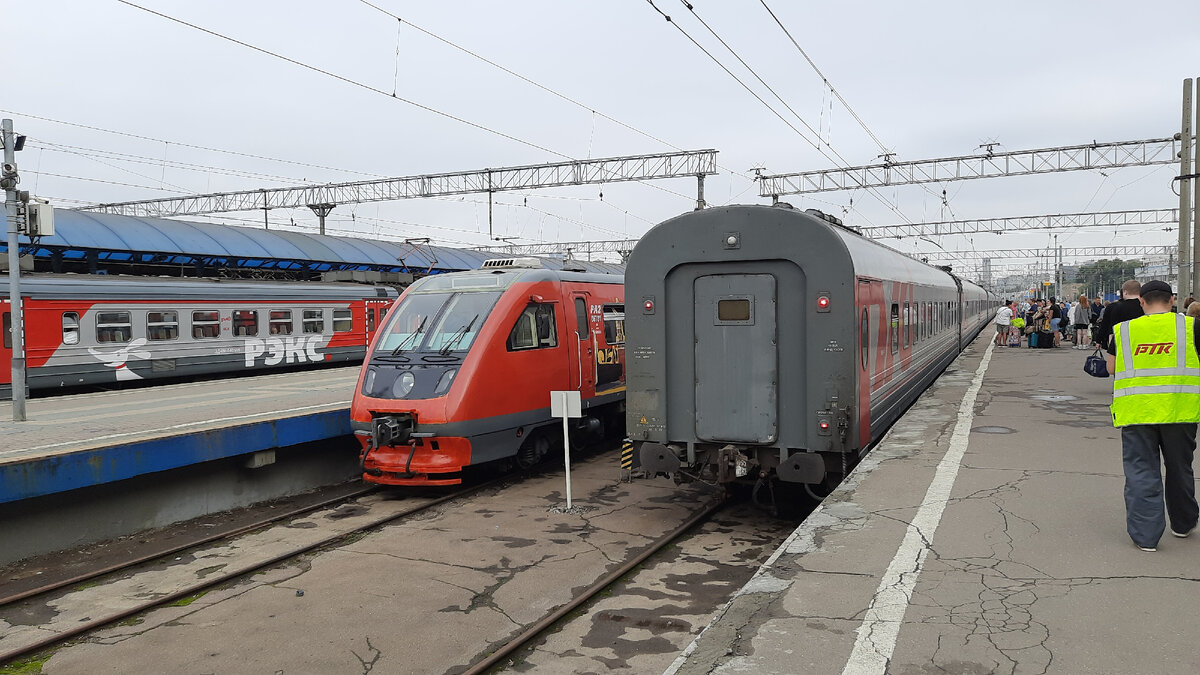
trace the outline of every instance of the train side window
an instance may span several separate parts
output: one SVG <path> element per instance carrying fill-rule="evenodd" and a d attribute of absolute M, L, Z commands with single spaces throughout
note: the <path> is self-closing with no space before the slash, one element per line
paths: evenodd
<path fill-rule="evenodd" d="M 125 343 L 131 339 L 132 328 L 130 312 L 99 312 L 96 316 L 96 335 L 98 343 Z"/>
<path fill-rule="evenodd" d="M 368 332 L 373 332 L 375 329 L 375 312 L 373 307 L 366 307 L 366 328 Z"/>
<path fill-rule="evenodd" d="M 7 312 L 2 315 L 3 347 L 7 349 L 12 349 L 12 338 L 11 313 Z"/>
<path fill-rule="evenodd" d="M 218 338 L 220 334 L 220 329 L 219 312 L 214 310 L 208 310 L 206 311 L 194 311 L 192 314 L 192 337 L 198 339 L 207 339 Z"/>
<path fill-rule="evenodd" d="M 305 309 L 303 312 L 302 328 L 304 333 L 308 334 L 315 333 L 322 333 L 324 330 L 324 309 Z"/>
<path fill-rule="evenodd" d="M 574 302 L 577 324 L 576 332 L 579 340 L 587 340 L 590 336 L 588 316 L 586 302 L 583 297 L 575 297 Z"/>
<path fill-rule="evenodd" d="M 292 314 L 291 310 L 271 310 L 269 318 L 269 333 L 272 335 L 289 335 L 293 333 Z"/>
<path fill-rule="evenodd" d="M 860 341 L 861 363 L 864 370 L 868 369 L 869 349 L 869 314 L 868 309 L 863 308 L 860 323 Z"/>
<path fill-rule="evenodd" d="M 892 303 L 890 313 L 890 347 L 893 354 L 897 353 L 899 349 L 899 330 L 900 326 L 899 307 L 898 303 Z"/>
<path fill-rule="evenodd" d="M 74 345 L 79 343 L 80 339 L 79 315 L 75 312 L 67 312 L 62 315 L 62 343 L 66 345 Z M 7 333 L 6 334 L 6 347 L 11 346 L 7 342 L 11 341 L 11 335 Z M 5 314 L 6 319 L 9 318 L 9 314 Z"/>
<path fill-rule="evenodd" d="M 333 322 L 332 326 L 334 332 L 348 332 L 352 330 L 352 317 L 351 310 L 347 309 L 333 309 Z"/>
<path fill-rule="evenodd" d="M 625 317 L 623 305 L 604 305 L 603 310 L 605 344 L 612 346 L 625 343 Z"/>
<path fill-rule="evenodd" d="M 553 305 L 542 303 L 528 305 L 518 318 L 509 335 L 507 346 L 509 351 L 516 351 L 543 348 L 557 347 L 556 324 Z"/>
<path fill-rule="evenodd" d="M 912 340 L 912 318 L 911 314 L 910 303 L 906 302 L 905 301 L 903 309 L 903 322 L 902 327 L 904 347 L 910 347 Z"/>
<path fill-rule="evenodd" d="M 179 333 L 178 326 L 178 316 L 176 311 L 149 311 L 147 315 L 146 323 L 147 329 L 147 338 L 152 341 L 174 340 L 178 338 Z"/>
<path fill-rule="evenodd" d="M 232 314 L 233 329 L 236 336 L 256 336 L 258 333 L 258 312 L 254 310 L 234 310 Z"/>

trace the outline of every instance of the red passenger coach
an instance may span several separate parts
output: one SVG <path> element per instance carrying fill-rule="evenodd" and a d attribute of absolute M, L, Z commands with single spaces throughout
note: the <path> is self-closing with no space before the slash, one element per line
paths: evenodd
<path fill-rule="evenodd" d="M 361 374 L 352 405 L 352 424 L 362 445 L 364 480 L 391 485 L 449 485 L 461 482 L 460 472 L 467 466 L 511 457 L 524 468 L 538 462 L 561 437 L 559 423 L 550 415 L 550 391 L 579 390 L 583 404 L 584 418 L 574 421 L 576 433 L 597 434 L 623 422 L 625 391 L 623 276 L 618 275 L 549 270 L 533 259 L 488 260 L 482 270 L 431 276 L 417 281 L 401 296 L 375 340 Z"/>
<path fill-rule="evenodd" d="M 321 363 L 362 361 L 369 340 L 397 292 L 389 287 L 347 283 L 274 282 L 224 279 L 191 279 L 70 274 L 35 274 L 23 277 L 22 286 L 27 387 L 34 391 L 81 385 L 102 385 L 175 377 L 284 368 Z M 0 398 L 11 398 L 12 315 L 7 278 L 0 282 L 0 317 L 3 321 L 3 341 L 0 345 Z"/>

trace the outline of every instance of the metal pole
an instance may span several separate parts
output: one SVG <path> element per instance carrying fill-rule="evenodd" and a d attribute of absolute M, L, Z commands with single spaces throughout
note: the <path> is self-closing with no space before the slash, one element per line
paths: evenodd
<path fill-rule="evenodd" d="M 10 305 L 12 345 L 11 378 L 12 385 L 13 421 L 26 421 L 26 398 L 25 359 L 23 327 L 23 306 L 20 285 L 20 271 L 18 241 L 19 229 L 16 184 L 15 139 L 12 119 L 3 119 L 2 124 L 2 134 L 4 151 L 5 205 L 8 228 L 9 294 Z"/>
<path fill-rule="evenodd" d="M 1190 249 L 1192 243 L 1190 210 L 1191 202 L 1191 188 L 1190 181 L 1184 179 L 1179 181 L 1179 230 L 1178 234 L 1179 260 L 1179 283 L 1178 290 L 1182 293 L 1188 292 L 1193 286 Z M 1186 78 L 1183 85 L 1182 120 L 1180 139 L 1180 176 L 1191 173 L 1191 150 L 1192 140 L 1191 117 L 1193 79 Z"/>
<path fill-rule="evenodd" d="M 1195 141 L 1195 132 L 1200 130 L 1200 78 L 1196 78 L 1195 82 L 1198 94 L 1193 100 L 1195 109 L 1196 123 L 1192 128 L 1193 134 L 1193 148 L 1197 153 L 1197 158 L 1192 164 L 1192 171 L 1194 172 L 1200 169 L 1200 146 Z M 1200 263 L 1193 254 L 1192 297 L 1200 298 Z M 1200 210 L 1193 206 L 1192 210 L 1193 226 L 1192 233 L 1195 240 L 1195 246 L 1194 251 L 1200 252 Z M 1200 193 L 1197 188 L 1200 184 L 1196 179 L 1180 181 L 1188 184 L 1193 197 Z"/>
<path fill-rule="evenodd" d="M 698 186 L 698 193 L 696 210 L 702 210 L 705 208 L 706 204 L 704 196 L 704 184 L 705 178 L 704 174 L 697 174 Z"/>

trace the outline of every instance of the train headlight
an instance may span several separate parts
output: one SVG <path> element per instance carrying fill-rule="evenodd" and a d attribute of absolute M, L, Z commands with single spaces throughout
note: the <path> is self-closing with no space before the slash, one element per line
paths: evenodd
<path fill-rule="evenodd" d="M 367 370 L 367 372 L 364 378 L 361 391 L 363 395 L 368 396 L 372 395 L 376 377 L 376 370 L 372 368 Z"/>
<path fill-rule="evenodd" d="M 411 392 L 415 384 L 415 375 L 410 371 L 404 371 L 398 376 L 393 385 L 393 395 L 397 398 L 404 398 Z"/>
<path fill-rule="evenodd" d="M 449 369 L 440 378 L 434 391 L 434 396 L 441 396 L 447 393 L 456 375 L 457 369 Z"/>

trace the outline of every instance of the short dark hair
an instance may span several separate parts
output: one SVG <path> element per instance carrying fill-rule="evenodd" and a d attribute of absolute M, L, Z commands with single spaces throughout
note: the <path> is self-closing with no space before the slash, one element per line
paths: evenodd
<path fill-rule="evenodd" d="M 1147 303 L 1155 304 L 1170 303 L 1173 298 L 1173 294 L 1167 291 L 1150 290 L 1142 293 L 1139 297 Z"/>

